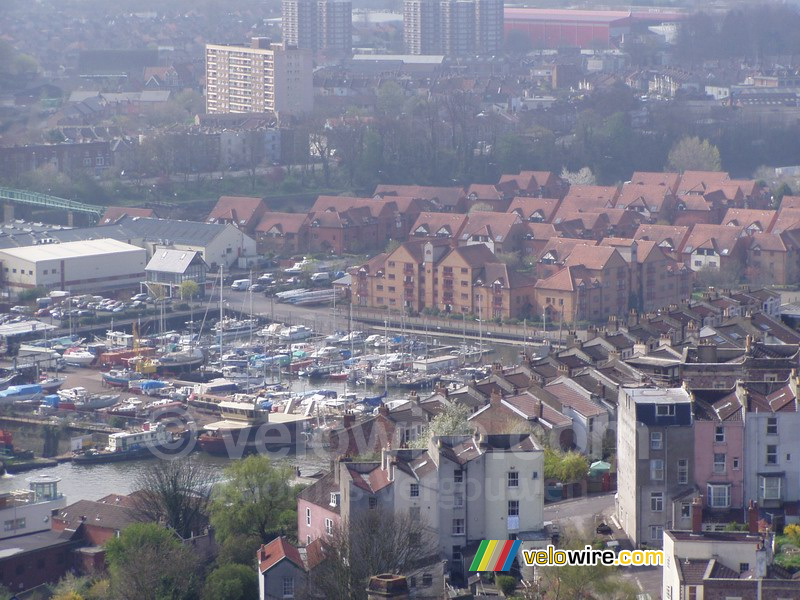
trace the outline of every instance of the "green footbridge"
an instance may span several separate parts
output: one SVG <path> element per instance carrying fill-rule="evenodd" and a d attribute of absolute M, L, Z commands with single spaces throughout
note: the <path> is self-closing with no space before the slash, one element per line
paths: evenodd
<path fill-rule="evenodd" d="M 0 187 L 0 201 L 11 202 L 44 208 L 59 209 L 71 212 L 89 214 L 98 218 L 105 212 L 106 208 L 102 206 L 92 205 L 36 192 L 27 191 L 4 187 Z"/>

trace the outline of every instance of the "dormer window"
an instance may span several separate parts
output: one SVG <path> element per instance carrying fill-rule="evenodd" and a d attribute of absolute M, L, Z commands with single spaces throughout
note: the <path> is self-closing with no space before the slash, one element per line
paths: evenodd
<path fill-rule="evenodd" d="M 669 416 L 675 416 L 675 405 L 671 404 L 660 404 L 656 406 L 656 415 L 660 417 Z"/>
<path fill-rule="evenodd" d="M 331 492 L 330 495 L 330 506 L 333 507 L 337 507 L 339 504 L 339 499 L 340 493 L 338 492 Z"/>

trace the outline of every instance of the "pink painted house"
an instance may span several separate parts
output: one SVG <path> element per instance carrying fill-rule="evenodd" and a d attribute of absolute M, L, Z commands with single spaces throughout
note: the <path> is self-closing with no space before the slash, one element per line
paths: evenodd
<path fill-rule="evenodd" d="M 693 479 L 704 500 L 704 521 L 716 521 L 715 515 L 721 518 L 742 522 L 745 499 L 743 495 L 744 483 L 744 444 L 745 434 L 742 403 L 734 390 L 721 398 L 717 396 L 703 399 L 704 394 L 700 392 L 696 394 L 695 412 L 694 441 L 695 446 Z"/>
<path fill-rule="evenodd" d="M 340 514 L 340 502 L 339 487 L 333 474 L 329 473 L 299 493 L 297 504 L 298 514 L 298 540 L 301 546 L 306 546 L 314 540 L 330 534 L 333 528 L 339 525 L 341 519 Z"/>

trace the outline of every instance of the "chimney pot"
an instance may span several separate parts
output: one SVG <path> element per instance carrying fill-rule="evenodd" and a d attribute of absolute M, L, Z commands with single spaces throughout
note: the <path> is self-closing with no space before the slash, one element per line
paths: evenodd
<path fill-rule="evenodd" d="M 759 533 L 759 516 L 758 507 L 757 503 L 752 500 L 750 500 L 748 507 L 748 530 L 751 535 L 755 535 Z"/>
<path fill-rule="evenodd" d="M 702 534 L 702 523 L 703 517 L 702 512 L 703 506 L 702 499 L 698 496 L 693 499 L 691 508 L 692 524 L 692 534 Z"/>

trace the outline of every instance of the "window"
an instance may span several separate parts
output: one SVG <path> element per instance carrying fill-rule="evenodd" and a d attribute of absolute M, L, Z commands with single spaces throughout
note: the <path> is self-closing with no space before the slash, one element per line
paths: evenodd
<path fill-rule="evenodd" d="M 464 519 L 457 518 L 452 520 L 452 535 L 465 535 L 465 523 Z"/>
<path fill-rule="evenodd" d="M 433 579 L 431 574 L 429 573 L 424 573 L 422 577 L 422 586 L 425 587 L 429 587 L 432 585 L 432 581 Z"/>
<path fill-rule="evenodd" d="M 415 497 L 419 497 L 419 484 L 413 483 L 411 484 L 410 485 L 410 497 L 414 498 Z"/>
<path fill-rule="evenodd" d="M 782 481 L 780 477 L 761 476 L 759 483 L 759 492 L 760 500 L 780 500 L 782 495 L 781 493 Z"/>
<path fill-rule="evenodd" d="M 710 508 L 729 508 L 731 503 L 730 492 L 730 484 L 707 484 L 707 501 Z"/>
<path fill-rule="evenodd" d="M 650 462 L 650 479 L 656 481 L 660 481 L 664 479 L 664 461 L 661 459 L 652 459 Z"/>
<path fill-rule="evenodd" d="M 519 500 L 509 500 L 508 503 L 508 516 L 510 517 L 515 516 L 519 516 Z"/>
<path fill-rule="evenodd" d="M 331 492 L 330 497 L 330 506 L 334 507 L 338 506 L 339 502 L 339 492 Z"/>
<path fill-rule="evenodd" d="M 735 470 L 739 470 L 739 459 L 738 457 L 734 457 L 732 460 L 732 469 Z"/>
<path fill-rule="evenodd" d="M 368 503 L 369 509 L 375 509 L 377 506 L 377 498 L 373 497 L 369 497 Z"/>
<path fill-rule="evenodd" d="M 306 522 L 307 526 L 311 526 L 311 509 L 307 507 L 306 510 Z"/>
<path fill-rule="evenodd" d="M 414 520 L 419 520 L 420 518 L 421 510 L 419 506 L 409 507 L 409 513 L 410 517 Z"/>
<path fill-rule="evenodd" d="M 454 469 L 453 479 L 454 483 L 462 483 L 463 481 L 463 471 L 459 469 L 455 470 Z"/>
<path fill-rule="evenodd" d="M 715 443 L 725 443 L 725 431 L 723 426 L 719 425 L 715 427 Z"/>
<path fill-rule="evenodd" d="M 681 518 L 690 518 L 691 516 L 691 504 L 687 503 L 682 503 L 681 506 L 681 510 L 680 514 Z"/>
<path fill-rule="evenodd" d="M 453 497 L 453 504 L 454 508 L 459 508 L 464 506 L 464 497 L 462 493 L 455 493 Z"/>
<path fill-rule="evenodd" d="M 767 445 L 766 450 L 766 465 L 777 465 L 777 445 Z"/>
<path fill-rule="evenodd" d="M 742 573 L 746 572 L 750 570 L 750 566 L 748 562 L 743 562 L 739 564 L 739 572 Z"/>
<path fill-rule="evenodd" d="M 332 519 L 326 517 L 325 522 L 325 528 L 326 534 L 331 535 L 332 535 L 333 531 L 333 523 Z"/>
<path fill-rule="evenodd" d="M 689 470 L 688 463 L 688 459 L 679 459 L 677 462 L 677 475 L 679 484 L 688 484 L 688 471 Z"/>
<path fill-rule="evenodd" d="M 532 474 L 532 478 L 533 480 L 537 480 L 538 478 L 538 471 L 533 471 Z"/>
<path fill-rule="evenodd" d="M 512 471 L 507 473 L 507 483 L 508 487 L 515 487 L 513 488 L 519 487 L 519 472 Z"/>
<path fill-rule="evenodd" d="M 294 579 L 291 577 L 283 577 L 283 598 L 294 598 Z"/>
<path fill-rule="evenodd" d="M 663 511 L 663 492 L 651 492 L 650 497 L 650 507 L 651 511 L 658 512 Z"/>
<path fill-rule="evenodd" d="M 649 527 L 650 531 L 650 539 L 654 541 L 661 541 L 663 537 L 663 525 L 652 525 Z"/>
<path fill-rule="evenodd" d="M 454 561 L 461 560 L 462 556 L 461 551 L 461 546 L 459 545 L 455 545 L 453 546 L 452 547 L 452 558 Z"/>
<path fill-rule="evenodd" d="M 663 432 L 650 432 L 650 446 L 652 450 L 661 450 L 663 447 Z"/>
<path fill-rule="evenodd" d="M 669 404 L 660 404 L 656 406 L 656 416 L 675 416 L 675 405 Z"/>
<path fill-rule="evenodd" d="M 767 422 L 766 431 L 767 435 L 777 435 L 778 431 L 777 418 L 775 417 L 768 417 Z"/>
<path fill-rule="evenodd" d="M 723 453 L 714 453 L 713 471 L 716 473 L 724 473 L 726 469 L 726 455 Z"/>
<path fill-rule="evenodd" d="M 686 600 L 698 600 L 697 589 L 698 586 L 688 586 L 688 599 Z"/>

